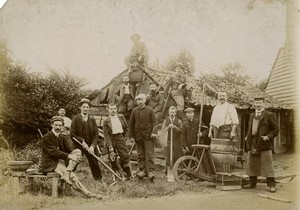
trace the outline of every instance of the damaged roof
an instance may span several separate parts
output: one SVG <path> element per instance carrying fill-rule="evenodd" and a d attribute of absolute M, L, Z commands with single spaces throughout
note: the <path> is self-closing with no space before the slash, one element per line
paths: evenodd
<path fill-rule="evenodd" d="M 245 109 L 252 108 L 253 101 L 253 97 L 258 96 L 263 96 L 265 99 L 266 105 L 268 108 L 279 109 L 292 109 L 289 105 L 276 99 L 264 92 L 256 88 L 248 86 L 242 86 L 226 83 L 220 80 L 220 87 L 228 93 L 228 101 L 234 104 L 237 108 L 241 109 Z M 201 104 L 203 92 L 202 89 L 203 84 L 205 83 L 205 88 L 204 105 L 209 106 L 215 106 L 217 103 L 217 92 L 214 87 L 207 83 L 200 78 L 186 76 L 187 80 L 187 89 L 193 88 L 192 94 L 190 99 L 190 103 L 196 106 Z M 113 97 L 114 92 L 119 85 L 122 81 L 122 77 L 128 72 L 125 70 L 111 80 L 109 83 L 99 90 L 93 91 L 89 98 L 94 105 L 99 105 L 105 102 L 107 103 L 108 100 Z M 147 72 L 157 83 L 162 84 L 162 87 L 164 87 L 168 81 L 170 76 L 176 74 L 173 72 L 164 70 L 160 70 L 148 69 Z"/>

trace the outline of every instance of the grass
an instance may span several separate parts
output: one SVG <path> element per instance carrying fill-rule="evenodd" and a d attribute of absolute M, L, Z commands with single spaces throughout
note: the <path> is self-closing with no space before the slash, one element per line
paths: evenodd
<path fill-rule="evenodd" d="M 90 191 L 104 195 L 104 201 L 133 198 L 144 198 L 153 197 L 170 196 L 182 193 L 211 193 L 214 189 L 203 186 L 199 183 L 191 183 L 182 187 L 176 183 L 171 183 L 167 182 L 161 169 L 156 171 L 155 170 L 156 178 L 155 183 L 150 183 L 148 179 L 146 178 L 141 181 L 137 180 L 123 181 L 111 186 L 109 185 L 113 183 L 111 174 L 103 167 L 101 167 L 103 175 L 103 183 L 94 180 L 91 173 L 85 157 L 84 160 L 77 168 L 76 173 L 81 181 Z M 74 196 L 66 196 L 56 199 L 51 197 L 51 181 L 40 178 L 35 180 L 32 191 L 17 196 L 13 194 L 13 179 L 7 171 L 8 169 L 5 163 L 10 159 L 11 161 L 16 152 L 0 149 L 1 162 L 0 163 L 0 193 L 1 197 L 0 202 L 0 209 L 36 209 L 45 208 L 67 204 L 74 205 L 90 202 L 99 202 L 99 200 L 93 199 L 87 199 L 78 192 L 74 192 Z M 24 178 L 23 182 L 27 182 Z"/>
<path fill-rule="evenodd" d="M 179 185 L 175 182 L 167 182 L 161 169 L 156 171 L 155 170 L 156 179 L 154 183 L 150 183 L 146 178 L 141 181 L 135 180 L 119 182 L 115 185 L 110 185 L 112 182 L 110 173 L 102 167 L 103 177 L 104 182 L 101 183 L 94 180 L 91 174 L 86 158 L 84 158 L 84 162 L 79 165 L 76 171 L 79 178 L 82 182 L 90 191 L 104 195 L 104 201 L 109 201 L 121 199 L 147 198 L 152 197 L 170 196 L 179 194 L 198 193 L 209 194 L 218 192 L 215 188 L 206 186 L 201 182 L 191 182 L 183 186 Z M 15 196 L 12 189 L 13 183 L 13 178 L 7 173 L 7 168 L 5 163 L 13 158 L 13 152 L 6 150 L 0 148 L 0 156 L 2 161 L 0 161 L 0 209 L 32 209 L 49 208 L 54 206 L 71 205 L 77 205 L 89 202 L 90 203 L 94 203 L 99 202 L 99 200 L 86 198 L 76 191 L 73 196 L 66 196 L 56 199 L 51 197 L 51 184 L 49 180 L 39 179 L 34 182 L 33 191 L 21 195 Z M 283 155 L 275 155 L 275 167 L 277 172 L 282 173 L 292 173 L 299 172 L 299 168 L 294 165 L 295 160 L 295 155 L 291 154 L 287 154 Z M 133 170 L 137 167 L 133 165 Z"/>

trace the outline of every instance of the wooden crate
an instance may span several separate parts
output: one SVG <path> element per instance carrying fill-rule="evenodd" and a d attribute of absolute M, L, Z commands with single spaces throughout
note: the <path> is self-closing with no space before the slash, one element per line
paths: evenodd
<path fill-rule="evenodd" d="M 222 190 L 236 190 L 241 189 L 242 183 L 242 179 L 241 177 L 234 174 L 232 174 L 224 172 L 217 172 L 216 177 L 216 188 Z"/>

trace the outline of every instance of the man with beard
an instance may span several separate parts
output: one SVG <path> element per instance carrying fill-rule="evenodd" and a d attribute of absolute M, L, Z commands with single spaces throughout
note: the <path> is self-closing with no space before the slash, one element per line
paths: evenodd
<path fill-rule="evenodd" d="M 251 113 L 249 120 L 248 132 L 245 139 L 246 143 L 246 151 L 248 151 L 248 159 L 247 163 L 246 172 L 250 179 L 250 183 L 242 187 L 246 189 L 255 188 L 257 183 L 257 176 L 262 176 L 266 177 L 268 189 L 271 193 L 276 193 L 275 182 L 275 178 L 274 165 L 272 157 L 273 139 L 278 135 L 279 131 L 275 115 L 274 113 L 266 111 L 263 97 L 256 97 L 254 100 L 255 113 Z"/>
<path fill-rule="evenodd" d="M 136 175 L 140 178 L 142 178 L 148 175 L 148 179 L 152 180 L 155 178 L 154 171 L 155 167 L 154 162 L 154 140 L 153 138 L 157 136 L 152 133 L 153 129 L 156 124 L 156 120 L 155 116 L 154 111 L 151 107 L 145 105 L 146 99 L 145 94 L 141 94 L 136 97 L 138 107 L 134 108 L 131 114 L 129 132 L 129 136 L 131 140 L 136 142 L 138 155 L 138 163 L 140 172 Z"/>
<path fill-rule="evenodd" d="M 132 109 L 134 105 L 135 89 L 134 85 L 130 84 L 130 80 L 128 75 L 124 75 L 122 79 L 123 81 L 124 82 L 120 85 L 119 85 L 114 94 L 118 103 L 118 112 L 122 114 L 123 114 L 127 111 L 133 110 Z"/>
<path fill-rule="evenodd" d="M 199 144 L 204 144 L 208 145 L 210 144 L 210 140 L 208 137 L 208 128 L 202 121 L 201 126 L 201 130 L 199 133 L 199 120 L 194 117 L 194 108 L 187 108 L 185 111 L 187 119 L 188 120 L 184 122 L 183 127 L 182 136 L 182 140 L 184 148 L 184 153 L 186 154 L 191 153 L 192 149 L 191 145 L 196 144 L 197 144 L 197 139 L 200 138 L 200 140 Z"/>
<path fill-rule="evenodd" d="M 102 175 L 101 170 L 99 166 L 98 160 L 97 160 L 89 153 L 94 153 L 95 146 L 97 145 L 99 140 L 98 131 L 97 125 L 95 119 L 88 114 L 89 110 L 92 105 L 89 99 L 84 98 L 79 102 L 80 114 L 76 115 L 73 119 L 71 125 L 70 137 L 72 138 L 74 137 L 79 141 L 82 143 L 84 150 L 81 151 L 86 155 L 86 156 L 88 160 L 90 168 L 92 172 L 94 179 L 97 180 L 101 181 L 102 179 Z"/>
<path fill-rule="evenodd" d="M 177 109 L 174 105 L 169 108 L 169 117 L 166 119 L 164 121 L 161 129 L 166 129 L 168 132 L 167 143 L 167 147 L 165 148 L 166 160 L 166 166 L 170 166 L 170 150 L 171 136 L 171 132 L 173 132 L 172 136 L 173 138 L 172 140 L 173 144 L 172 142 L 173 149 L 172 147 L 173 155 L 173 165 L 182 155 L 182 149 L 181 134 L 183 126 L 182 121 L 176 117 Z"/>
<path fill-rule="evenodd" d="M 75 189 L 81 192 L 85 195 L 89 197 L 96 197 L 101 199 L 101 196 L 92 193 L 88 191 L 78 179 L 75 173 L 73 172 L 77 165 L 82 159 L 82 153 L 80 149 L 74 149 L 73 145 L 69 137 L 60 134 L 61 129 L 63 125 L 63 119 L 59 116 L 53 116 L 51 122 L 52 130 L 42 137 L 42 156 L 41 165 L 42 171 L 46 173 L 51 172 L 55 172 L 61 175 L 61 178 Z"/>
<path fill-rule="evenodd" d="M 149 87 L 150 91 L 150 92 L 147 96 L 146 100 L 147 100 L 146 104 L 150 107 L 153 108 L 155 115 L 156 119 L 159 120 L 161 116 L 164 102 L 164 98 L 162 94 L 158 92 L 160 90 L 157 90 L 157 85 L 155 83 L 151 83 Z"/>
<path fill-rule="evenodd" d="M 235 107 L 227 102 L 227 93 L 224 91 L 220 91 L 222 92 L 218 92 L 218 104 L 214 107 L 211 118 L 209 132 L 208 137 L 213 138 L 234 139 L 236 135 L 236 129 L 239 122 L 238 116 Z"/>
<path fill-rule="evenodd" d="M 121 114 L 117 114 L 117 108 L 115 104 L 109 104 L 108 108 L 109 114 L 109 115 L 104 121 L 103 128 L 104 134 L 104 138 L 110 154 L 111 155 L 115 154 L 117 152 L 120 158 L 121 166 L 123 170 L 126 174 L 127 176 L 127 180 L 130 180 L 131 178 L 130 159 L 128 151 L 125 142 L 126 142 L 125 137 L 126 134 L 128 130 L 128 126 L 125 117 Z M 116 161 L 113 160 L 109 160 L 111 161 L 112 168 L 116 173 L 117 169 Z"/>

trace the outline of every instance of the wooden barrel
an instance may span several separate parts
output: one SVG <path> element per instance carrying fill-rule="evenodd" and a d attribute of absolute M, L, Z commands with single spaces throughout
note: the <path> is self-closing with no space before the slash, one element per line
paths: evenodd
<path fill-rule="evenodd" d="M 216 167 L 217 172 L 231 172 L 232 169 L 234 169 L 237 163 L 237 156 L 238 152 L 237 147 L 237 141 L 235 140 L 226 139 L 212 138 L 210 147 L 211 147 L 212 156 Z"/>

